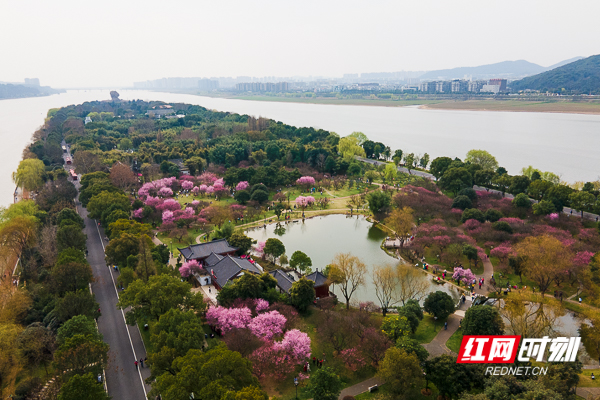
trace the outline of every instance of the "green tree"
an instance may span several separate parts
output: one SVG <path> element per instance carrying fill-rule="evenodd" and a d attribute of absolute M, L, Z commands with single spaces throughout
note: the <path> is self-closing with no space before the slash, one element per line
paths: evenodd
<path fill-rule="evenodd" d="M 390 195 L 382 191 L 377 190 L 377 191 L 370 192 L 367 196 L 367 200 L 371 211 L 377 219 L 381 219 L 385 217 L 391 206 L 391 199 Z"/>
<path fill-rule="evenodd" d="M 484 377 L 480 370 L 482 369 L 477 365 L 456 363 L 456 358 L 448 355 L 442 355 L 426 361 L 425 366 L 425 371 L 429 380 L 438 388 L 440 395 L 455 399 L 462 393 L 470 390 L 474 388 L 481 387 L 484 381 Z"/>
<path fill-rule="evenodd" d="M 13 181 L 20 187 L 29 191 L 35 191 L 41 188 L 43 184 L 43 180 L 45 173 L 45 169 L 44 164 L 41 160 L 33 158 L 25 159 L 20 162 L 16 172 L 13 173 Z"/>
<path fill-rule="evenodd" d="M 58 395 L 58 400 L 110 400 L 111 398 L 104 390 L 103 384 L 98 383 L 95 377 L 91 372 L 86 374 L 82 375 L 77 374 L 73 376 L 62 386 Z"/>
<path fill-rule="evenodd" d="M 462 322 L 462 330 L 464 335 L 504 335 L 504 323 L 497 309 L 488 305 L 480 305 L 469 308 L 466 312 Z"/>
<path fill-rule="evenodd" d="M 392 160 L 393 160 L 395 165 L 398 166 L 402 162 L 403 156 L 403 151 L 400 149 L 396 149 L 398 150 L 395 150 Z"/>
<path fill-rule="evenodd" d="M 545 197 L 548 191 L 554 184 L 550 182 L 541 179 L 532 181 L 529 187 L 528 191 L 531 196 L 536 200 L 540 200 Z"/>
<path fill-rule="evenodd" d="M 139 254 L 137 260 L 137 266 L 135 270 L 136 274 L 140 278 L 145 282 L 148 282 L 149 277 L 156 274 L 156 267 L 149 243 L 151 240 L 147 236 L 139 237 L 138 244 L 139 242 Z"/>
<path fill-rule="evenodd" d="M 149 278 L 148 282 L 137 280 L 131 283 L 120 295 L 117 307 L 121 309 L 131 307 L 131 310 L 127 312 L 126 317 L 128 324 L 133 325 L 135 321 L 158 320 L 161 315 L 173 308 L 179 308 L 183 310 L 194 310 L 201 313 L 206 307 L 201 294 L 193 294 L 191 291 L 191 285 L 176 277 L 165 275 L 154 275 Z"/>
<path fill-rule="evenodd" d="M 354 137 L 349 136 L 340 139 L 338 145 L 338 150 L 342 157 L 346 159 L 353 159 L 355 156 L 364 157 L 366 156 L 365 150 L 359 145 L 359 140 Z"/>
<path fill-rule="evenodd" d="M 193 392 L 195 398 L 208 400 L 237 399 L 236 393 L 245 389 L 244 393 L 252 393 L 248 391 L 253 388 L 259 388 L 259 382 L 252 374 L 250 361 L 242 357 L 240 353 L 228 350 L 225 345 L 221 344 L 215 348 L 205 352 L 195 349 L 189 350 L 186 355 L 175 359 L 170 367 L 171 371 L 157 376 L 149 396 L 153 398 L 159 394 L 165 399 L 189 399 Z M 241 400 L 246 400 L 242 396 Z"/>
<path fill-rule="evenodd" d="M 122 267 L 127 265 L 127 257 L 131 255 L 137 255 L 139 252 L 140 244 L 139 239 L 137 236 L 127 233 L 122 233 L 119 237 L 110 241 L 105 250 L 106 258 L 108 263 L 118 265 Z"/>
<path fill-rule="evenodd" d="M 57 336 L 57 341 L 60 346 L 68 339 L 76 335 L 82 335 L 86 336 L 90 335 L 98 340 L 102 340 L 102 335 L 98 331 L 95 323 L 93 319 L 84 315 L 77 315 L 67 321 L 58 329 Z"/>
<path fill-rule="evenodd" d="M 402 349 L 392 347 L 387 350 L 384 359 L 380 362 L 377 375 L 385 381 L 392 393 L 406 395 L 406 393 L 414 389 L 420 385 L 423 375 L 419 364 L 419 360 L 414 353 L 408 353 Z"/>
<path fill-rule="evenodd" d="M 63 208 L 60 212 L 55 215 L 55 220 L 57 225 L 61 225 L 62 221 L 67 220 L 73 221 L 75 224 L 79 225 L 82 230 L 85 226 L 83 218 L 74 210 L 70 208 Z"/>
<path fill-rule="evenodd" d="M 241 229 L 237 231 L 233 232 L 228 241 L 231 246 L 238 248 L 238 252 L 241 256 L 241 254 L 245 254 L 249 251 L 251 247 L 256 241 L 249 237 L 245 235 Z"/>
<path fill-rule="evenodd" d="M 273 208 L 273 210 L 278 219 L 278 221 L 282 213 L 285 209 L 285 207 L 283 204 L 279 203 L 277 203 Z"/>
<path fill-rule="evenodd" d="M 37 366 L 41 363 L 43 363 L 45 368 L 47 362 L 52 361 L 56 343 L 55 337 L 53 332 L 38 322 L 30 325 L 18 335 L 17 345 L 22 355 L 29 365 Z"/>
<path fill-rule="evenodd" d="M 355 138 L 357 140 L 357 144 L 360 146 L 362 146 L 365 142 L 369 140 L 367 136 L 364 133 L 357 131 L 353 132 L 347 137 Z"/>
<path fill-rule="evenodd" d="M 394 315 L 389 315 L 384 318 L 381 328 L 382 331 L 392 342 L 396 342 L 401 337 L 410 335 L 412 331 L 411 326 L 406 316 Z"/>
<path fill-rule="evenodd" d="M 406 168 L 410 171 L 412 168 L 415 161 L 415 157 L 414 153 L 409 153 L 404 155 L 404 164 Z"/>
<path fill-rule="evenodd" d="M 592 208 L 596 201 L 596 197 L 591 193 L 583 191 L 579 191 L 574 193 L 569 196 L 569 200 L 572 208 L 576 210 L 581 212 L 581 219 L 584 215 L 584 211 L 592 212 Z"/>
<path fill-rule="evenodd" d="M 435 291 L 437 292 L 430 293 L 425 300 L 423 307 L 424 311 L 432 315 L 438 319 L 443 320 L 445 319 L 455 311 L 455 306 L 454 301 L 451 296 L 444 292 L 440 291 Z"/>
<path fill-rule="evenodd" d="M 531 208 L 532 204 L 532 203 L 528 195 L 524 193 L 520 193 L 516 195 L 512 201 L 512 205 L 520 208 L 527 209 Z"/>
<path fill-rule="evenodd" d="M 88 211 L 88 218 L 97 219 L 101 218 L 103 212 L 111 206 L 115 206 L 115 205 L 124 210 L 131 210 L 131 203 L 129 199 L 126 195 L 119 193 L 105 192 L 105 191 L 91 197 L 86 207 Z"/>
<path fill-rule="evenodd" d="M 410 355 L 411 353 L 415 355 L 421 363 L 425 362 L 429 356 L 429 352 L 416 340 L 406 336 L 401 336 L 396 342 L 395 346 L 399 349 L 403 350 Z"/>
<path fill-rule="evenodd" d="M 315 297 L 314 282 L 306 279 L 307 278 L 303 277 L 301 279 L 293 283 L 291 288 L 289 292 L 290 296 L 290 304 L 297 308 L 301 312 L 307 311 L 309 306 L 314 302 Z"/>
<path fill-rule="evenodd" d="M 470 219 L 474 219 L 482 223 L 484 223 L 486 219 L 484 214 L 483 213 L 483 212 L 478 209 L 474 208 L 468 208 L 463 211 L 461 218 L 461 220 L 463 223 Z"/>
<path fill-rule="evenodd" d="M 70 247 L 75 248 L 81 250 L 85 250 L 86 246 L 87 236 L 82 232 L 80 227 L 74 222 L 68 225 L 64 225 L 57 230 L 56 239 L 58 250 L 61 251 Z"/>
<path fill-rule="evenodd" d="M 473 246 L 469 244 L 465 244 L 463 247 L 463 255 L 465 255 L 471 264 L 473 261 L 476 267 L 477 266 L 478 260 L 478 254 L 477 249 Z"/>
<path fill-rule="evenodd" d="M 220 304 L 227 306 L 231 305 L 236 299 L 253 299 L 262 298 L 271 301 L 275 301 L 280 297 L 275 289 L 277 282 L 274 277 L 267 273 L 264 273 L 259 276 L 252 274 L 244 274 L 238 279 L 225 285 L 218 294 L 217 298 Z"/>
<path fill-rule="evenodd" d="M 64 297 L 57 299 L 54 309 L 54 313 L 59 321 L 64 322 L 78 315 L 83 315 L 92 318 L 96 318 L 100 315 L 99 311 L 99 305 L 95 300 L 95 296 L 89 292 L 86 288 L 85 290 L 80 290 L 76 292 L 67 292 Z"/>
<path fill-rule="evenodd" d="M 426 169 L 428 164 L 429 164 L 430 157 L 428 153 L 424 153 L 419 162 L 419 165 L 424 169 Z"/>
<path fill-rule="evenodd" d="M 528 177 L 520 175 L 511 177 L 510 184 L 508 191 L 512 194 L 515 195 L 522 193 L 527 193 L 531 181 Z"/>
<path fill-rule="evenodd" d="M 548 200 L 552 202 L 558 212 L 562 212 L 562 211 L 565 206 L 569 206 L 569 197 L 571 193 L 576 191 L 567 185 L 557 184 L 548 189 L 546 196 L 546 200 Z"/>
<path fill-rule="evenodd" d="M 533 204 L 533 213 L 536 215 L 547 215 L 556 212 L 556 209 L 554 203 L 550 201 L 546 200 L 541 200 L 541 201 L 535 204 Z"/>
<path fill-rule="evenodd" d="M 501 211 L 494 209 L 488 209 L 485 213 L 485 219 L 493 223 L 498 221 L 505 216 L 503 214 Z"/>
<path fill-rule="evenodd" d="M 457 208 L 463 210 L 467 209 L 472 208 L 472 202 L 470 198 L 466 196 L 462 195 L 460 195 L 455 197 L 452 204 L 452 208 Z"/>
<path fill-rule="evenodd" d="M 468 152 L 465 159 L 465 162 L 469 162 L 476 165 L 481 166 L 483 170 L 494 170 L 498 168 L 498 163 L 494 156 L 493 156 L 488 152 L 484 150 L 477 150 L 473 149 Z"/>
<path fill-rule="evenodd" d="M 579 329 L 579 333 L 582 339 L 582 342 L 589 356 L 594 358 L 600 361 L 600 316 L 588 313 L 588 318 L 591 324 L 582 323 Z"/>
<path fill-rule="evenodd" d="M 453 160 L 448 157 L 437 157 L 431 162 L 430 171 L 436 178 L 437 181 L 442 177 L 445 172 L 449 167 Z"/>
<path fill-rule="evenodd" d="M 85 263 L 68 262 L 63 264 L 57 265 L 51 269 L 52 284 L 52 291 L 61 295 L 68 291 L 73 292 L 80 290 L 87 289 L 89 283 L 93 281 L 93 273 L 89 264 Z"/>
<path fill-rule="evenodd" d="M 106 367 L 108 360 L 108 353 L 109 345 L 91 335 L 86 336 L 78 334 L 64 340 L 64 342 L 55 353 L 54 360 L 56 367 L 59 371 L 81 373 L 88 371 L 99 373 Z"/>
<path fill-rule="evenodd" d="M 396 180 L 398 175 L 398 171 L 396 165 L 392 163 L 388 163 L 387 165 L 386 163 L 384 175 L 386 181 L 392 183 Z"/>
<path fill-rule="evenodd" d="M 310 273 L 311 271 L 312 261 L 310 257 L 301 251 L 298 250 L 293 253 L 289 263 L 291 268 L 298 269 L 304 273 Z"/>
<path fill-rule="evenodd" d="M 149 363 L 151 366 L 153 375 L 158 376 L 165 372 L 172 372 L 171 365 L 176 358 L 185 356 L 190 349 L 202 349 L 204 344 L 204 333 L 200 317 L 191 310 L 186 311 L 176 308 L 168 311 L 160 317 L 158 322 L 152 326 L 150 340 L 155 351 L 149 353 Z"/>
<path fill-rule="evenodd" d="M 472 176 L 466 168 L 462 167 L 451 167 L 446 170 L 440 179 L 439 185 L 442 189 L 450 191 L 454 193 L 458 193 L 461 189 L 471 187 L 473 186 L 473 180 Z"/>
<path fill-rule="evenodd" d="M 279 239 L 273 238 L 269 238 L 266 242 L 263 250 L 266 255 L 271 255 L 273 262 L 280 256 L 285 253 L 285 247 L 283 243 Z"/>
<path fill-rule="evenodd" d="M 561 395 L 563 399 L 572 399 L 576 398 L 576 389 L 580 379 L 580 374 L 582 371 L 582 364 L 578 359 L 574 362 L 565 362 L 549 363 L 547 374 L 540 377 L 541 383 L 548 389 L 552 390 Z"/>
<path fill-rule="evenodd" d="M 315 400 L 337 400 L 343 386 L 342 381 L 332 368 L 328 367 L 318 369 L 312 373 L 310 379 L 307 389 L 308 394 Z"/>

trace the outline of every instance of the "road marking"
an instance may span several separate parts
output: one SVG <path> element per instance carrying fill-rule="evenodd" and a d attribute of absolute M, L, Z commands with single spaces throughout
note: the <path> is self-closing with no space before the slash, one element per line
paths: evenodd
<path fill-rule="evenodd" d="M 123 310 L 121 309 L 122 316 L 124 321 L 128 336 L 134 357 L 137 362 L 137 358 L 129 330 L 124 314 Z M 138 365 L 137 369 L 144 393 L 145 398 L 147 398 L 147 393 L 145 387 L 144 381 L 141 375 L 141 371 Z M 96 220 L 93 220 L 96 226 L 98 234 L 104 252 L 105 248 Z M 109 270 L 117 298 L 119 298 L 119 296 L 117 288 L 111 271 Z M 140 335 L 141 337 L 141 332 Z"/>

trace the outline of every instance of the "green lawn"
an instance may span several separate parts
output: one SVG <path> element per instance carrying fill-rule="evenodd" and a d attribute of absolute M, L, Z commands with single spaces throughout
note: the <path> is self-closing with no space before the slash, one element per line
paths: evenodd
<path fill-rule="evenodd" d="M 518 275 L 512 274 L 507 268 L 494 273 L 498 286 L 506 287 L 507 280 L 512 285 L 516 285 L 520 288 L 527 286 L 527 288 L 538 288 L 537 284 L 523 275 L 521 284 L 521 279 Z M 575 285 L 567 281 L 562 283 L 560 287 L 555 284 L 557 283 L 552 283 L 546 292 L 552 295 L 555 290 L 562 291 L 564 299 L 576 293 L 578 289 L 577 285 Z"/>
<path fill-rule="evenodd" d="M 426 314 L 420 322 L 418 328 L 412 338 L 416 340 L 420 343 L 430 343 L 433 339 L 443 327 L 443 321 L 435 321 L 434 317 Z"/>
<path fill-rule="evenodd" d="M 445 345 L 452 351 L 456 353 L 458 353 L 461 345 L 463 336 L 462 329 L 459 328 L 448 340 Z"/>
<path fill-rule="evenodd" d="M 600 387 L 600 369 L 584 369 L 581 374 L 579 374 L 580 378 L 580 382 L 579 382 L 578 386 L 583 387 Z M 593 372 L 596 378 L 597 379 L 593 380 L 591 379 L 591 375 Z"/>

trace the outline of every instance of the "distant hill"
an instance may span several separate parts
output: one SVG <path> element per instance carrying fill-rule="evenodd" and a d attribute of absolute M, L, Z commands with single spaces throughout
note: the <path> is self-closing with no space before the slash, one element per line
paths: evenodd
<path fill-rule="evenodd" d="M 516 61 L 505 61 L 497 63 L 472 67 L 461 67 L 449 69 L 430 71 L 419 77 L 422 80 L 433 80 L 438 79 L 442 80 L 461 79 L 466 75 L 471 76 L 473 80 L 479 79 L 502 78 L 514 79 L 539 73 L 545 71 L 545 68 L 537 64 L 532 63 L 525 60 L 518 60 Z"/>
<path fill-rule="evenodd" d="M 544 67 L 534 63 L 529 62 L 525 60 L 507 61 L 491 64 L 472 67 L 462 67 L 431 71 L 425 73 L 419 77 L 422 80 L 440 80 L 461 79 L 467 76 L 472 76 L 473 80 L 481 79 L 502 78 L 513 79 L 517 79 L 541 73 L 581 59 L 583 57 L 576 57 L 571 59 L 562 61 L 549 67 Z"/>
<path fill-rule="evenodd" d="M 548 71 L 513 82 L 510 85 L 513 91 L 525 90 L 526 89 L 555 92 L 561 92 L 566 91 L 567 93 L 580 94 L 591 93 L 596 94 L 600 93 L 600 55 L 595 55 L 590 57 L 578 60 Z"/>
<path fill-rule="evenodd" d="M 21 98 L 30 97 L 45 96 L 58 93 L 64 92 L 64 90 L 59 90 L 55 89 L 45 86 L 31 86 L 8 84 L 0 84 L 0 99 L 4 99 Z"/>

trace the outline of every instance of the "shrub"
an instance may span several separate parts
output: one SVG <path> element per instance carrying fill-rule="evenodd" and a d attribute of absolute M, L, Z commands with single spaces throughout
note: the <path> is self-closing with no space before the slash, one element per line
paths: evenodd
<path fill-rule="evenodd" d="M 499 222 L 494 222 L 492 225 L 493 229 L 500 231 L 506 232 L 510 234 L 514 233 L 512 228 L 507 222 L 503 221 L 497 221 Z"/>
<path fill-rule="evenodd" d="M 478 221 L 483 223 L 486 220 L 484 215 L 483 212 L 477 209 L 473 208 L 468 208 L 470 209 L 465 209 L 462 214 L 461 220 L 463 223 L 470 219 L 474 219 Z"/>
<path fill-rule="evenodd" d="M 454 200 L 452 204 L 452 208 L 457 208 L 463 210 L 470 208 L 472 208 L 472 200 L 468 197 L 464 195 L 458 195 Z"/>
<path fill-rule="evenodd" d="M 524 193 L 518 193 L 512 201 L 512 203 L 515 207 L 526 208 L 531 208 L 531 201 L 529 197 L 529 196 Z"/>
<path fill-rule="evenodd" d="M 490 221 L 491 222 L 495 222 L 504 217 L 503 213 L 501 211 L 494 209 L 490 209 L 486 211 L 485 216 L 486 220 Z"/>
<path fill-rule="evenodd" d="M 470 188 L 464 188 L 458 193 L 459 197 L 460 195 L 468 197 L 470 200 L 474 201 L 477 197 L 477 193 L 474 189 Z"/>

